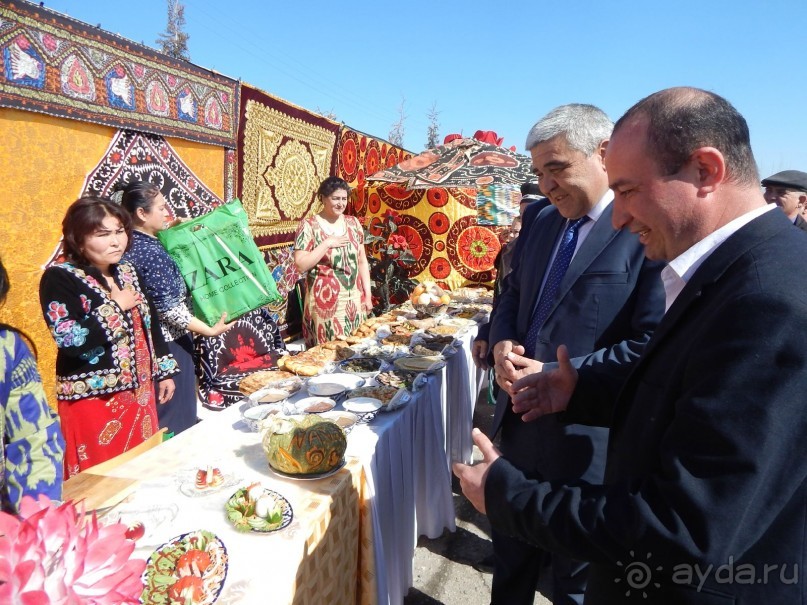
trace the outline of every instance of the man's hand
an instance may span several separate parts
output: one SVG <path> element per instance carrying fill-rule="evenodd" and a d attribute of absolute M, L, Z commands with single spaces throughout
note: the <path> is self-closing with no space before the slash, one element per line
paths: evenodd
<path fill-rule="evenodd" d="M 516 340 L 505 340 L 497 343 L 494 347 L 493 352 L 495 365 L 496 381 L 502 389 L 509 394 L 511 388 L 512 382 L 518 378 L 515 368 L 508 358 L 508 355 L 513 351 L 520 355 L 524 353 L 524 349 Z"/>
<path fill-rule="evenodd" d="M 514 393 L 512 397 L 512 408 L 515 413 L 523 413 L 521 421 L 528 422 L 547 414 L 560 412 L 565 410 L 577 384 L 578 375 L 577 371 L 571 364 L 568 350 L 565 345 L 560 345 L 557 351 L 559 368 L 529 375 L 514 382 L 512 386 Z"/>
<path fill-rule="evenodd" d="M 484 456 L 483 461 L 472 466 L 459 463 L 453 463 L 453 472 L 459 478 L 461 487 L 464 494 L 476 509 L 486 515 L 485 498 L 485 484 L 490 465 L 501 456 L 499 452 L 488 438 L 480 430 L 475 428 L 472 433 L 473 439 Z"/>
<path fill-rule="evenodd" d="M 487 370 L 489 366 L 487 362 L 488 342 L 477 338 L 473 342 L 471 352 L 473 361 L 477 368 L 481 370 Z"/>
<path fill-rule="evenodd" d="M 524 356 L 518 353 L 519 349 L 523 351 L 523 347 L 517 347 L 506 355 L 506 359 L 513 365 L 513 370 L 511 382 L 515 382 L 531 374 L 541 372 L 544 364 L 541 362 Z M 516 391 L 511 384 L 511 390 L 507 393 L 512 397 Z"/>

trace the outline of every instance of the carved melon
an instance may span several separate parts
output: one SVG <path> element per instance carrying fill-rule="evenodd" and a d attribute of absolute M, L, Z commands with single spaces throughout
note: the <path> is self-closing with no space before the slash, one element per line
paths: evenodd
<path fill-rule="evenodd" d="M 304 415 L 285 418 L 275 417 L 266 427 L 262 442 L 269 464 L 272 468 L 284 473 L 296 475 L 326 473 L 342 464 L 347 444 L 344 432 L 337 424 L 314 415 Z"/>

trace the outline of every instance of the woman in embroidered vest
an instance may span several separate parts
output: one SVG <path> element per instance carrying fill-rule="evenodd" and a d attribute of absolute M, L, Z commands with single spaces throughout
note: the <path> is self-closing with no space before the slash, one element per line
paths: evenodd
<path fill-rule="evenodd" d="M 57 417 L 47 402 L 35 358 L 26 344 L 28 337 L 14 327 L 0 323 L 0 435 L 4 443 L 0 449 L 0 510 L 16 513 L 23 495 L 35 497 L 42 493 L 51 499 L 60 500 L 62 492 L 64 442 Z M 4 303 L 9 287 L 7 272 L 0 260 L 0 306 Z"/>
<path fill-rule="evenodd" d="M 323 205 L 322 212 L 303 220 L 297 232 L 294 247 L 294 260 L 299 273 L 307 274 L 306 283 L 307 287 L 303 317 L 304 336 L 309 346 L 335 339 L 340 336 L 352 334 L 364 320 L 367 314 L 372 308 L 369 266 L 365 253 L 363 228 L 357 218 L 344 215 L 348 202 L 349 186 L 342 178 L 328 177 L 320 185 L 317 194 Z"/>
<path fill-rule="evenodd" d="M 156 185 L 147 182 L 132 181 L 120 189 L 120 203 L 132 216 L 133 228 L 131 244 L 123 258 L 134 265 L 142 279 L 147 294 L 156 308 L 159 318 L 159 324 L 170 351 L 177 362 L 181 371 L 175 379 L 176 389 L 170 404 L 158 407 L 158 417 L 161 426 L 176 434 L 194 425 L 197 418 L 196 380 L 193 354 L 194 344 L 190 331 L 209 337 L 216 337 L 229 329 L 235 324 L 225 324 L 226 312 L 212 328 L 193 315 L 190 307 L 188 290 L 177 266 L 155 235 L 161 231 L 170 217 L 165 198 Z"/>
<path fill-rule="evenodd" d="M 166 404 L 174 393 L 174 382 L 170 377 L 178 372 L 176 361 L 170 355 L 154 316 L 153 307 L 144 295 L 139 276 L 132 265 L 121 260 L 130 239 L 132 221 L 124 209 L 106 199 L 85 196 L 69 206 L 62 223 L 65 262 L 47 267 L 40 282 L 40 300 L 45 320 L 57 345 L 56 365 L 58 410 L 66 443 L 65 458 L 65 476 L 69 477 L 124 452 L 148 438 L 157 430 L 158 423 L 155 402 Z"/>

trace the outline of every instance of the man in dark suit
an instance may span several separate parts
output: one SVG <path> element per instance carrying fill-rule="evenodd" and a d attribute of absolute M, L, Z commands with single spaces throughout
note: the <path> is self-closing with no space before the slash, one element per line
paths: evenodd
<path fill-rule="evenodd" d="M 765 189 L 764 196 L 767 203 L 776 204 L 795 225 L 802 230 L 807 231 L 807 221 L 801 216 L 807 205 L 807 173 L 795 170 L 787 170 L 775 174 L 762 180 L 762 185 Z"/>
<path fill-rule="evenodd" d="M 661 264 L 646 260 L 636 234 L 616 231 L 611 224 L 612 197 L 603 160 L 613 124 L 601 110 L 590 105 L 572 104 L 556 108 L 534 125 L 526 141 L 541 190 L 552 203 L 536 217 L 523 244 L 520 261 L 499 298 L 490 329 L 499 393 L 492 431 L 493 435 L 501 428 L 501 448 L 510 461 L 529 476 L 568 481 L 602 482 L 608 429 L 560 423 L 555 416 L 526 424 L 510 408 L 510 384 L 521 376 L 541 370 L 543 363 L 554 362 L 558 345 L 567 343 L 578 365 L 589 359 L 613 356 L 627 361 L 637 356 L 663 313 L 663 290 L 659 275 Z M 492 601 L 494 605 L 532 604 L 544 553 L 536 547 L 494 531 L 493 536 L 494 562 Z M 581 603 L 585 586 L 585 563 L 556 553 L 551 560 L 555 605 Z"/>
<path fill-rule="evenodd" d="M 802 455 L 807 427 L 804 398 L 807 387 L 807 300 L 807 276 L 801 266 L 807 254 L 807 240 L 786 217 L 764 202 L 745 120 L 725 99 L 700 89 L 678 88 L 658 92 L 637 103 L 617 122 L 605 161 L 615 195 L 613 225 L 638 234 L 648 257 L 669 261 L 662 273 L 668 309 L 639 359 L 626 364 L 612 358 L 576 370 L 561 346 L 558 367 L 514 382 L 513 408 L 527 419 L 562 410 L 568 419 L 612 426 L 603 484 L 566 484 L 529 479 L 496 451 L 486 436 L 475 430 L 474 439 L 486 458 L 477 466 L 454 465 L 464 492 L 478 509 L 487 513 L 494 528 L 554 551 L 591 561 L 586 596 L 588 605 L 620 603 L 774 605 L 807 603 L 803 568 L 807 555 L 807 456 Z"/>
<path fill-rule="evenodd" d="M 522 244 L 528 237 L 532 225 L 539 212 L 550 204 L 549 200 L 541 195 L 538 184 L 533 182 L 527 182 L 520 185 L 521 196 L 519 218 L 521 222 L 521 229 L 514 243 L 510 266 L 511 271 L 516 269 L 521 255 Z M 505 288 L 505 280 L 497 275 L 497 280 L 498 287 L 494 287 L 494 300 L 489 322 L 480 325 L 472 346 L 472 358 L 478 369 L 489 370 L 489 365 L 488 355 L 490 352 L 488 344 L 490 325 L 498 302 L 496 294 Z"/>

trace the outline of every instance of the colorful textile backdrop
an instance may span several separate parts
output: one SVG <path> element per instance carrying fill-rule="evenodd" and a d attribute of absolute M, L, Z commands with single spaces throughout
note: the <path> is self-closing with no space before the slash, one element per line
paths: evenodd
<path fill-rule="evenodd" d="M 369 183 L 366 188 L 366 196 L 353 198 L 354 213 L 364 218 L 370 231 L 389 207 L 401 214 L 397 234 L 404 236 L 416 260 L 408 269 L 409 275 L 419 281 L 430 280 L 436 281 L 444 288 L 455 289 L 464 285 L 490 283 L 494 278 L 493 267 L 496 256 L 501 248 L 499 237 L 506 227 L 490 227 L 477 225 L 476 191 L 472 189 L 449 189 L 439 188 L 408 190 L 398 184 Z"/>
<path fill-rule="evenodd" d="M 24 330 L 33 340 L 38 350 L 38 364 L 50 402 L 55 404 L 55 345 L 42 319 L 38 298 L 39 281 L 44 267 L 54 254 L 61 238 L 61 223 L 65 210 L 85 189 L 88 174 L 107 164 L 111 141 L 119 139 L 120 135 L 114 128 L 90 123 L 72 121 L 41 114 L 0 108 L 0 129 L 3 134 L 3 143 L 0 147 L 0 195 L 5 201 L 0 207 L 0 255 L 9 274 L 11 289 L 6 303 L 0 310 L 0 319 Z M 169 159 L 162 162 L 175 167 L 171 174 L 190 174 L 209 191 L 221 196 L 224 188 L 223 177 L 225 149 L 178 139 L 168 139 L 164 144 L 170 148 Z"/>
<path fill-rule="evenodd" d="M 337 169 L 337 175 L 346 181 L 352 189 L 360 193 L 365 186 L 367 176 L 373 174 L 382 169 L 394 167 L 400 162 L 410 159 L 413 154 L 382 139 L 375 138 L 359 131 L 343 126 L 339 134 Z"/>
<path fill-rule="evenodd" d="M 238 82 L 185 62 L 178 61 L 139 44 L 27 2 L 7 0 L 0 9 L 0 51 L 4 65 L 0 77 L 0 106 L 39 112 L 51 115 L 234 148 L 237 130 Z"/>
<path fill-rule="evenodd" d="M 335 149 L 339 125 L 321 116 L 290 104 L 256 89 L 243 86 L 241 93 L 241 108 L 238 138 L 238 151 L 240 171 L 238 182 L 238 194 L 250 218 L 250 228 L 260 248 L 280 247 L 292 243 L 300 220 L 319 210 L 315 192 L 323 179 L 333 174 L 336 156 Z"/>
<path fill-rule="evenodd" d="M 287 334 L 286 314 L 289 293 L 300 277 L 293 263 L 292 245 L 297 228 L 301 220 L 319 210 L 316 191 L 321 181 L 334 173 L 336 158 L 335 147 L 340 125 L 317 114 L 296 106 L 256 89 L 243 85 L 241 91 L 241 101 L 237 151 L 239 171 L 237 182 L 238 195 L 249 217 L 250 229 L 272 272 L 283 299 L 279 304 L 268 306 L 275 316 L 283 334 Z"/>
<path fill-rule="evenodd" d="M 494 261 L 501 248 L 500 237 L 517 213 L 520 196 L 520 184 L 533 178 L 529 159 L 511 151 L 473 139 L 458 139 L 410 158 L 367 177 L 366 197 L 355 197 L 354 210 L 358 216 L 369 216 L 369 226 L 390 207 L 403 215 L 399 233 L 405 236 L 417 261 L 409 270 L 410 276 L 420 281 L 431 279 L 451 289 L 470 284 L 488 284 L 495 278 Z"/>

